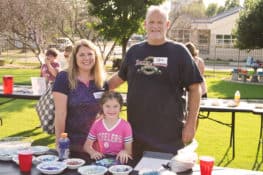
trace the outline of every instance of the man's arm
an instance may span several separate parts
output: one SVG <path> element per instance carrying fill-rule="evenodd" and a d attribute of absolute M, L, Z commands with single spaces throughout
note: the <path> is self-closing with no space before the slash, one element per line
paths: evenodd
<path fill-rule="evenodd" d="M 108 80 L 109 90 L 112 90 L 116 88 L 121 85 L 124 81 L 118 76 L 118 72 L 117 72 Z"/>
<path fill-rule="evenodd" d="M 182 140 L 184 144 L 191 142 L 195 135 L 197 119 L 200 105 L 201 93 L 201 87 L 199 83 L 196 83 L 189 86 L 188 99 L 188 115 L 186 119 L 186 122 L 183 129 L 182 136 Z"/>

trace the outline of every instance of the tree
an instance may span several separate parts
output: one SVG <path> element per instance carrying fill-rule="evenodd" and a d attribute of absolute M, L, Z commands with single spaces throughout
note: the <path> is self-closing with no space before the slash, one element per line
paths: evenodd
<path fill-rule="evenodd" d="M 240 12 L 240 17 L 237 23 L 237 27 L 234 33 L 237 39 L 236 46 L 241 49 L 252 49 L 263 48 L 263 32 L 262 34 L 263 28 L 263 22 L 262 24 L 263 18 L 263 12 L 262 14 L 263 8 L 263 0 L 249 0 L 245 2 L 244 9 Z"/>
<path fill-rule="evenodd" d="M 169 17 L 171 22 L 170 28 L 168 29 L 167 33 L 169 37 L 173 38 L 171 31 L 172 30 L 178 26 L 181 27 L 186 28 L 190 28 L 191 24 L 191 20 L 188 19 L 191 18 L 201 18 L 205 16 L 205 6 L 203 2 L 203 0 L 196 0 L 198 1 L 188 0 L 183 1 L 181 0 L 174 0 L 173 2 L 172 9 L 171 9 Z"/>
<path fill-rule="evenodd" d="M 235 7 L 239 6 L 240 2 L 239 0 L 226 0 L 225 5 L 225 11 Z"/>
<path fill-rule="evenodd" d="M 225 3 L 225 5 L 223 6 L 219 6 L 215 3 L 213 3 L 209 4 L 206 10 L 206 15 L 209 17 L 211 17 L 218 14 L 228 10 L 235 7 L 239 6 L 240 2 L 240 0 L 226 0 Z"/>
<path fill-rule="evenodd" d="M 1 35 L 6 38 L 11 45 L 17 47 L 16 43 L 20 43 L 23 48 L 27 48 L 31 50 L 37 57 L 40 61 L 39 55 L 42 53 L 45 48 L 45 43 L 48 38 L 56 33 L 56 28 L 53 22 L 54 20 L 52 12 L 57 10 L 51 7 L 57 2 L 54 0 L 45 1 L 39 0 L 7 0 L 5 1 L 0 1 L 0 10 L 1 8 L 0 19 L 1 24 L 0 31 Z"/>
<path fill-rule="evenodd" d="M 89 12 L 100 20 L 99 22 L 94 24 L 95 25 L 95 29 L 99 31 L 100 35 L 104 38 L 108 40 L 112 40 L 116 42 L 122 46 L 122 58 L 124 58 L 126 51 L 127 44 L 130 37 L 133 33 L 136 33 L 141 25 L 141 22 L 144 20 L 147 7 L 151 5 L 159 4 L 165 0 L 142 0 L 144 1 L 132 0 L 127 1 L 119 0 L 87 0 L 90 4 Z"/>
<path fill-rule="evenodd" d="M 210 3 L 207 8 L 205 12 L 208 17 L 211 17 L 217 14 L 218 8 L 218 7 L 217 3 Z"/>

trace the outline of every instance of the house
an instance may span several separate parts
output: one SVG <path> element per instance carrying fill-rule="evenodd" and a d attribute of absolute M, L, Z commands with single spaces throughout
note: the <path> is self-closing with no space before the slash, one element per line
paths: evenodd
<path fill-rule="evenodd" d="M 199 55 L 205 59 L 217 59 L 233 61 L 243 61 L 247 58 L 252 56 L 256 60 L 263 61 L 263 49 L 252 50 L 249 52 L 246 50 L 240 50 L 234 47 L 234 43 L 236 39 L 232 34 L 234 28 L 239 17 L 239 13 L 242 7 L 236 7 L 229 10 L 219 14 L 213 17 L 204 19 L 191 19 L 186 16 L 180 17 L 183 19 L 178 19 L 179 21 L 174 24 L 171 28 L 169 33 L 169 37 L 174 40 L 185 43 L 189 41 L 193 42 L 199 50 Z"/>

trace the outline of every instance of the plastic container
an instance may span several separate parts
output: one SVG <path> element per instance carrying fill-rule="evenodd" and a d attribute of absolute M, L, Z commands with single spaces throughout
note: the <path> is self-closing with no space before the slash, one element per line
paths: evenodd
<path fill-rule="evenodd" d="M 6 94 L 12 94 L 13 92 L 13 76 L 11 75 L 4 75 L 3 78 L 3 93 Z"/>
<path fill-rule="evenodd" d="M 237 106 L 239 105 L 240 101 L 240 93 L 238 89 L 235 93 L 234 98 L 234 100 Z"/>
<path fill-rule="evenodd" d="M 58 154 L 59 156 L 59 160 L 64 160 L 69 158 L 70 150 L 69 151 L 70 141 L 68 137 L 68 134 L 66 133 L 61 133 L 61 136 L 58 142 L 59 142 L 59 150 Z"/>

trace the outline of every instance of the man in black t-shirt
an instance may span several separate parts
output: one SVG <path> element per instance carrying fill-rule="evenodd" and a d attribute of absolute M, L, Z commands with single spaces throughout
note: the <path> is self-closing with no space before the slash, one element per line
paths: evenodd
<path fill-rule="evenodd" d="M 117 87 L 125 81 L 129 82 L 128 83 L 127 106 L 128 120 L 131 124 L 134 136 L 133 153 L 134 158 L 137 160 L 142 156 L 143 151 L 151 151 L 166 152 L 176 154 L 178 149 L 182 148 L 186 144 L 193 140 L 195 133 L 195 129 L 199 108 L 201 93 L 200 83 L 203 81 L 198 69 L 191 56 L 183 44 L 171 41 L 166 38 L 166 33 L 169 26 L 168 15 L 160 6 L 150 6 L 146 15 L 145 27 L 147 32 L 147 41 L 136 44 L 129 49 L 120 69 L 119 72 L 112 76 L 109 81 L 109 88 L 113 89 Z M 185 88 L 188 92 L 188 109 L 187 116 L 184 115 L 185 107 L 183 95 Z"/>

